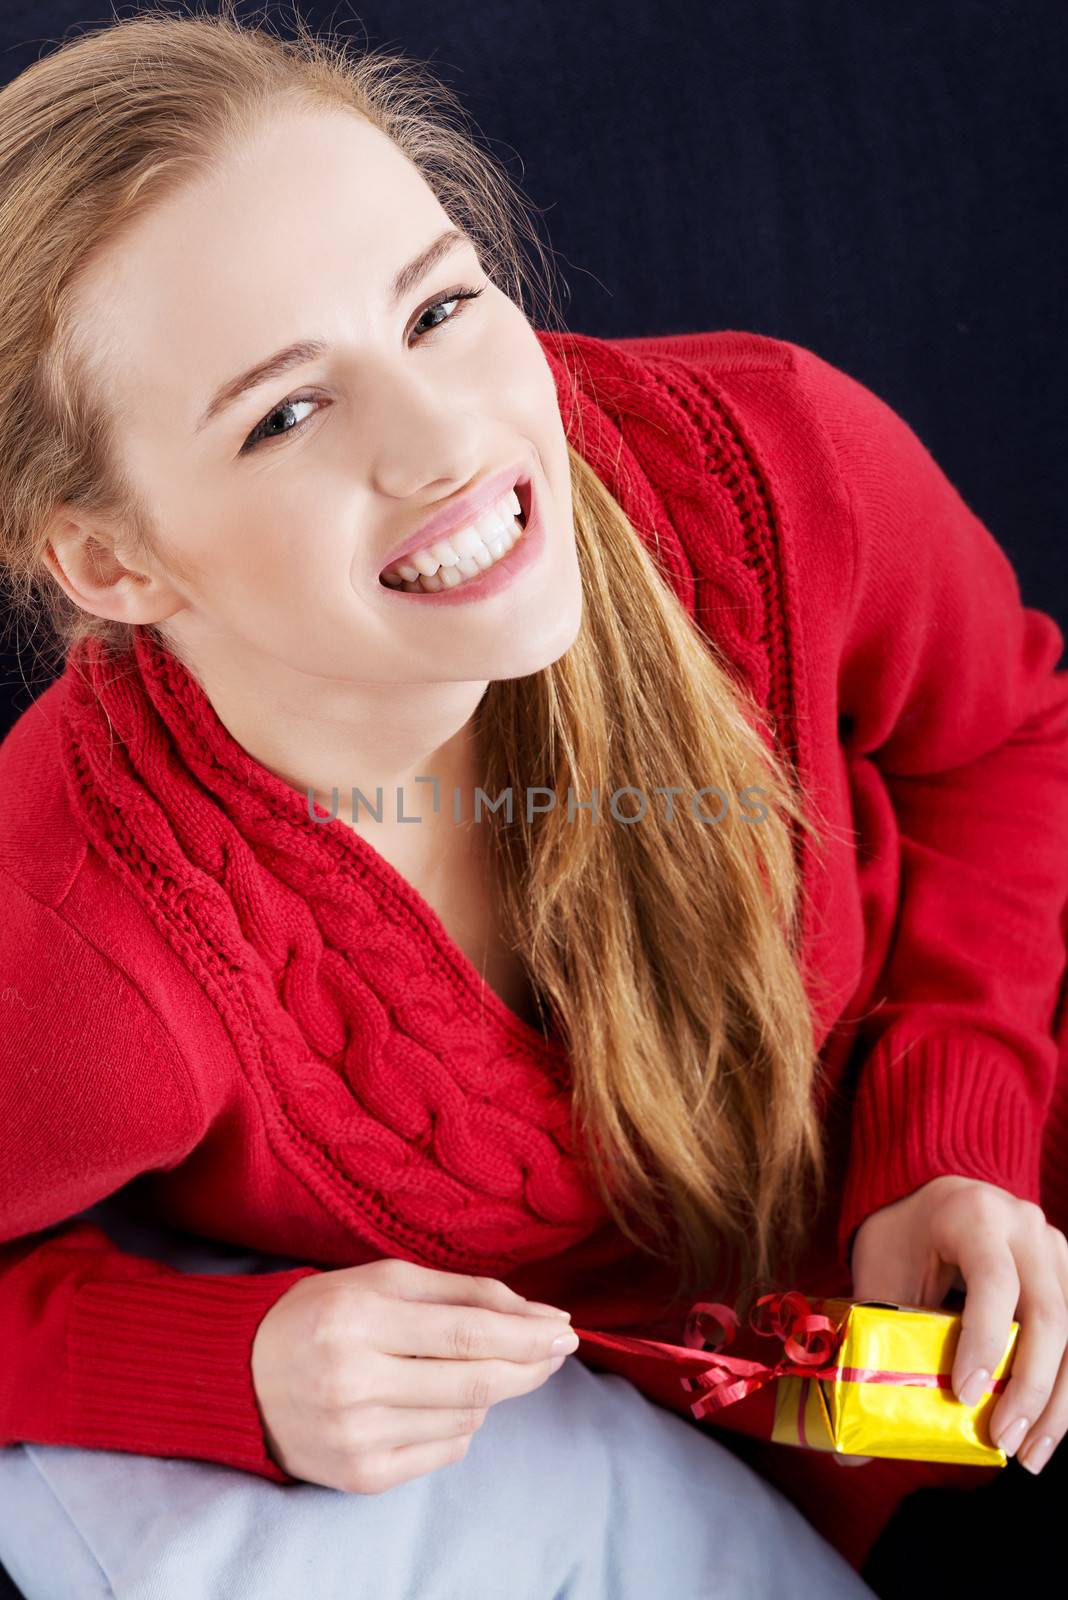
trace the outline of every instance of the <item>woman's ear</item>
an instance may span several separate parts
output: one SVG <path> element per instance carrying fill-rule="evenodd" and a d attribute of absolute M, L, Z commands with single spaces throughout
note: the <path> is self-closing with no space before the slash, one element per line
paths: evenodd
<path fill-rule="evenodd" d="M 138 624 L 161 622 L 185 607 L 187 601 L 166 578 L 150 569 L 144 553 L 135 553 L 133 540 L 103 525 L 90 522 L 72 506 L 58 510 L 49 530 L 42 559 L 55 580 L 73 602 L 88 613 L 110 620 Z"/>

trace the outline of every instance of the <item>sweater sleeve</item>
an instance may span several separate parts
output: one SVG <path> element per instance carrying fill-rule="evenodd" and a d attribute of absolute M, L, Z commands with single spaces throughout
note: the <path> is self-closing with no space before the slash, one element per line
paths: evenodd
<path fill-rule="evenodd" d="M 296 1481 L 270 1458 L 251 1378 L 251 1346 L 259 1321 L 291 1284 L 319 1269 L 311 1266 L 255 1275 L 190 1274 L 119 1249 L 99 1226 L 75 1218 L 143 1172 L 175 1166 L 197 1143 L 202 1120 L 191 1080 L 173 1039 L 132 981 L 55 911 L 0 872 L 5 909 L 0 938 L 0 1446 L 23 1441 L 214 1461 L 288 1484 Z"/>
<path fill-rule="evenodd" d="M 1024 606 L 1010 560 L 903 419 L 864 385 L 801 347 L 794 347 L 798 375 L 833 445 L 852 514 L 852 581 L 839 666 L 839 741 L 850 764 L 859 764 L 872 805 L 891 807 L 898 841 L 896 922 L 850 1064 L 856 1067 L 848 1164 L 838 1223 L 839 1261 L 848 1271 L 853 1232 L 868 1215 L 943 1174 L 970 1175 L 1038 1203 L 1041 1139 L 1058 1063 L 1053 1021 L 1066 962 L 1062 915 L 1068 896 L 1068 673 L 1057 671 L 1064 639 L 1052 617 Z"/>

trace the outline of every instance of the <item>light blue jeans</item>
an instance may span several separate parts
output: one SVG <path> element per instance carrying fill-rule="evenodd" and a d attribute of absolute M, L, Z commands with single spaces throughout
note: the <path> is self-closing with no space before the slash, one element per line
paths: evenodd
<path fill-rule="evenodd" d="M 593 1372 L 572 1357 L 538 1389 L 493 1405 L 464 1459 L 375 1495 L 357 1495 L 306 1483 L 283 1486 L 219 1464 L 70 1447 L 17 1444 L 0 1449 L 0 1560 L 29 1600 L 289 1600 L 302 1593 L 324 1600 L 647 1600 L 666 1595 L 675 1600 L 871 1600 L 873 1592 L 784 1496 L 713 1437 L 649 1401 L 621 1376 Z M 296 1264 L 163 1232 L 112 1214 L 107 1202 L 84 1213 L 126 1248 L 190 1271 L 262 1271 Z"/>

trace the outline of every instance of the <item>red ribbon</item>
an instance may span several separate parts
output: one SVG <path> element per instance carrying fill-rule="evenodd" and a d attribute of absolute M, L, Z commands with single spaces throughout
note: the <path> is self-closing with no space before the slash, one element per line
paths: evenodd
<path fill-rule="evenodd" d="M 722 1303 L 698 1302 L 689 1310 L 683 1340 L 688 1347 L 716 1351 L 716 1357 L 703 1372 L 680 1380 L 685 1389 L 704 1393 L 689 1409 L 697 1419 L 741 1399 L 777 1378 L 792 1375 L 808 1378 L 838 1378 L 840 1374 L 832 1359 L 840 1346 L 844 1332 L 844 1321 L 837 1326 L 828 1316 L 817 1314 L 800 1290 L 760 1296 L 749 1314 L 749 1325 L 758 1335 L 782 1339 L 783 1354 L 772 1364 L 720 1355 L 719 1350 L 733 1340 L 740 1321 L 732 1307 Z M 701 1325 L 709 1315 L 721 1324 L 721 1333 L 710 1341 Z M 754 1318 L 761 1306 L 767 1306 L 771 1327 L 763 1327 Z"/>
<path fill-rule="evenodd" d="M 816 1313 L 808 1299 L 798 1290 L 758 1297 L 749 1316 L 749 1325 L 758 1335 L 781 1338 L 783 1354 L 772 1364 L 717 1354 L 721 1348 L 731 1342 L 739 1326 L 739 1317 L 728 1304 L 699 1302 L 692 1307 L 685 1323 L 684 1342 L 690 1348 L 712 1350 L 717 1356 L 701 1373 L 679 1379 L 685 1389 L 704 1393 L 689 1409 L 699 1419 L 740 1399 L 782 1376 L 797 1376 L 806 1380 L 859 1381 L 951 1389 L 951 1375 L 838 1366 L 834 1360 L 845 1333 L 845 1318 L 837 1325 L 829 1317 Z M 720 1334 L 710 1341 L 702 1325 L 709 1315 L 722 1325 Z M 761 1326 L 753 1317 L 761 1306 L 767 1306 L 771 1327 Z M 1001 1393 L 1008 1384 L 1007 1377 L 988 1383 L 986 1393 Z M 807 1381 L 801 1385 L 801 1412 L 808 1389 Z M 798 1418 L 803 1443 L 803 1415 Z"/>

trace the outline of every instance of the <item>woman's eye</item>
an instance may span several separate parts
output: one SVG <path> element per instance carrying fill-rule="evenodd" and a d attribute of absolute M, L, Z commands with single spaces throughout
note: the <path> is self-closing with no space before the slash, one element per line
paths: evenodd
<path fill-rule="evenodd" d="M 314 396 L 297 396 L 279 403 L 261 421 L 247 438 L 239 453 L 244 454 L 262 445 L 300 432 L 308 418 L 302 420 L 292 427 L 273 428 L 276 419 L 302 405 L 318 406 Z M 413 329 L 413 336 L 422 339 L 446 323 L 451 322 L 461 313 L 464 302 L 476 299 L 485 292 L 484 287 L 476 290 L 461 288 L 434 302 L 422 312 Z M 425 318 L 454 305 L 456 309 L 432 323 L 421 333 L 416 332 Z"/>
<path fill-rule="evenodd" d="M 242 448 L 242 452 L 253 449 L 263 441 L 299 431 L 302 423 L 292 428 L 280 428 L 272 430 L 275 420 L 303 405 L 315 405 L 312 397 L 298 396 L 278 404 L 257 426 L 249 436 Z"/>

